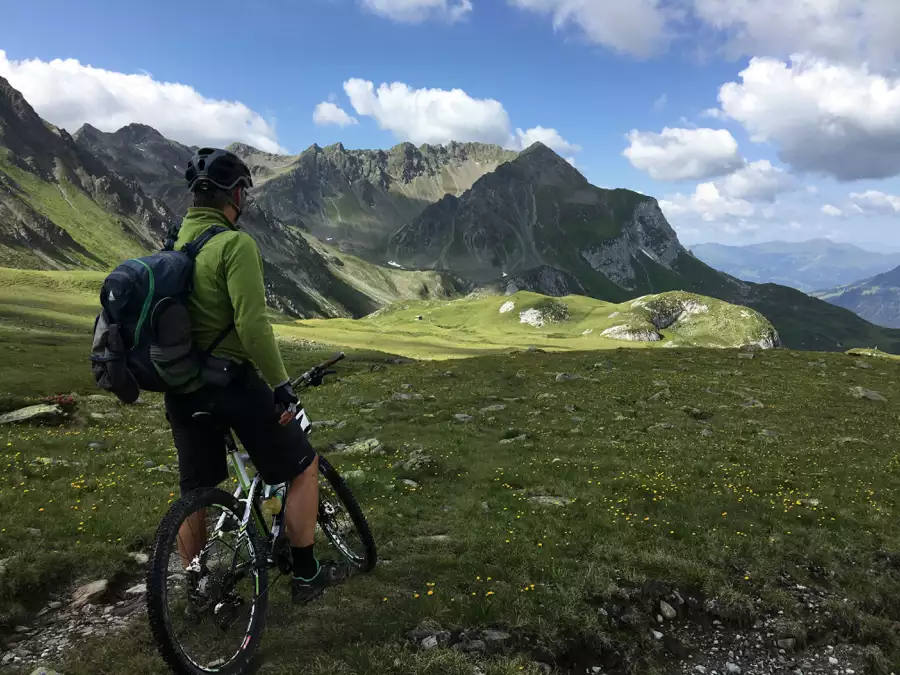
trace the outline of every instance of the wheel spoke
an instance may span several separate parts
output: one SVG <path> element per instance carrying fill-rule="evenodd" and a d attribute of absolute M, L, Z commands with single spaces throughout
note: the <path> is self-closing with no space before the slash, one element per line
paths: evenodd
<path fill-rule="evenodd" d="M 242 511 L 235 506 L 227 507 L 218 503 L 198 504 L 196 510 L 184 513 L 178 522 L 172 524 L 165 550 L 161 549 L 159 536 L 153 564 L 160 568 L 159 583 L 148 589 L 150 604 L 161 603 L 162 629 L 154 625 L 154 633 L 170 666 L 174 660 L 193 671 L 214 673 L 247 657 L 245 650 L 265 610 L 264 595 L 267 582 L 266 567 L 258 562 L 265 559 L 265 551 L 254 530 L 241 528 Z"/>

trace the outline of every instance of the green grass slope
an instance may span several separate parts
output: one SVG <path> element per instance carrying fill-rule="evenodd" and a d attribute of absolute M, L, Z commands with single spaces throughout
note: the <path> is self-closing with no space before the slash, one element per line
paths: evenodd
<path fill-rule="evenodd" d="M 417 358 L 463 357 L 481 353 L 533 346 L 553 351 L 612 349 L 620 347 L 733 347 L 774 340 L 774 332 L 770 324 L 757 312 L 709 298 L 683 293 L 668 293 L 615 304 L 580 296 L 552 298 L 528 292 L 520 292 L 510 296 L 469 296 L 455 300 L 400 302 L 380 310 L 361 320 L 304 320 L 279 329 L 283 336 L 304 336 L 321 342 L 358 348 L 368 346 Z M 660 329 L 653 321 L 677 316 L 681 319 Z M 654 341 L 626 339 L 628 334 L 646 337 L 650 334 Z"/>
<path fill-rule="evenodd" d="M 451 274 L 433 271 L 420 271 L 406 270 L 390 266 L 381 266 L 366 261 L 356 256 L 345 253 L 311 235 L 304 233 L 305 238 L 327 263 L 332 274 L 367 298 L 377 307 L 403 300 L 437 298 L 445 298 L 458 294 L 461 283 Z"/>
<path fill-rule="evenodd" d="M 93 269 L 107 269 L 113 266 L 120 260 L 143 254 L 147 248 L 127 231 L 120 221 L 82 191 L 63 178 L 56 183 L 44 181 L 34 174 L 25 171 L 4 160 L 4 155 L 0 153 L 0 170 L 12 183 L 14 195 L 36 213 L 47 219 L 69 235 L 77 246 L 63 252 L 78 266 Z M 8 262 L 16 262 L 31 266 L 36 264 L 44 268 L 45 264 L 34 252 L 20 246 L 17 250 L 1 253 Z"/>
<path fill-rule="evenodd" d="M 765 352 L 748 361 L 724 350 L 622 350 L 597 353 L 496 355 L 447 363 L 421 363 L 372 371 L 367 361 L 339 365 L 342 378 L 303 397 L 313 419 L 343 421 L 345 426 L 317 428 L 312 440 L 349 480 L 371 523 L 383 562 L 371 575 L 354 578 L 302 612 L 290 605 L 283 579 L 272 588 L 267 627 L 257 665 L 260 673 L 439 675 L 539 675 L 538 660 L 560 673 L 653 673 L 692 672 L 694 662 L 725 673 L 725 660 L 735 660 L 748 672 L 774 672 L 748 667 L 750 655 L 761 651 L 777 663 L 776 639 L 793 639 L 800 654 L 786 653 L 786 660 L 800 659 L 817 645 L 834 644 L 842 666 L 861 672 L 891 672 L 900 661 L 898 551 L 897 485 L 900 463 L 891 433 L 900 412 L 900 364 L 873 358 L 865 370 L 849 355 Z M 124 589 L 143 581 L 143 571 L 127 553 L 149 550 L 156 526 L 177 492 L 177 474 L 148 469 L 148 463 L 173 469 L 176 460 L 158 396 L 129 408 L 81 399 L 78 418 L 93 410 L 110 415 L 101 426 L 0 427 L 0 508 L 6 516 L 0 529 L 0 635 L 5 642 L 19 623 L 40 628 L 54 621 L 55 612 L 34 617 L 51 600 L 66 602 L 73 585 L 103 578 L 116 580 L 101 607 L 124 598 Z M 78 639 L 54 668 L 69 675 L 165 675 L 143 616 L 123 633 Z M 484 629 L 504 630 L 510 637 L 487 653 L 422 648 L 409 634 L 420 625 L 476 636 Z M 32 376 L 32 394 L 93 390 L 77 383 L 73 369 Z M 376 436 L 387 450 L 385 456 L 343 455 L 333 445 Z M 852 398 L 853 386 L 878 390 L 888 402 Z M 656 622 L 662 598 L 677 608 L 677 619 Z M 314 363 L 318 356 L 299 353 L 290 358 L 293 371 Z M 431 461 L 407 470 L 406 459 L 419 447 Z M 422 399 L 393 400 L 400 391 L 422 394 Z M 105 450 L 87 450 L 87 443 L 103 441 Z M 559 371 L 582 378 L 557 382 Z"/>

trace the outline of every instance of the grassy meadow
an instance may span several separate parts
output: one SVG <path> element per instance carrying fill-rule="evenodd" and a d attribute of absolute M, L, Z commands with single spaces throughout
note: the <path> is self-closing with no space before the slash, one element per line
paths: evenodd
<path fill-rule="evenodd" d="M 854 355 L 723 349 L 604 349 L 574 336 L 503 342 L 497 333 L 479 335 L 478 300 L 454 307 L 453 317 L 471 306 L 471 351 L 439 351 L 451 334 L 443 305 L 415 305 L 378 314 L 367 343 L 344 322 L 279 324 L 288 362 L 296 373 L 321 359 L 324 352 L 304 340 L 346 345 L 350 359 L 338 366 L 341 377 L 303 397 L 311 418 L 346 423 L 317 429 L 312 441 L 349 479 L 371 523 L 382 561 L 370 575 L 353 579 L 306 609 L 292 607 L 283 582 L 275 587 L 257 671 L 269 675 L 371 673 L 512 675 L 552 672 L 673 673 L 705 656 L 699 634 L 715 625 L 748 634 L 765 619 L 776 622 L 776 638 L 793 638 L 799 648 L 852 642 L 868 656 L 861 672 L 887 672 L 900 666 L 900 533 L 895 496 L 900 464 L 895 438 L 900 410 L 900 362 Z M 113 601 L 142 573 L 128 553 L 149 550 L 153 532 L 177 490 L 176 459 L 158 395 L 130 408 L 96 396 L 85 357 L 91 324 L 91 277 L 37 276 L 24 281 L 0 274 L 0 409 L 52 394 L 79 394 L 67 425 L 0 427 L 0 645 L 51 600 L 66 601 L 75 584 L 109 578 Z M 145 622 L 137 621 L 122 635 L 89 638 L 52 665 L 64 675 L 163 674 Z M 509 638 L 484 653 L 422 648 L 410 632 L 421 627 L 453 631 L 503 630 Z M 348 455 L 332 448 L 368 437 L 382 441 L 386 455 Z M 676 596 L 687 600 L 675 620 L 657 621 L 658 601 Z M 597 319 L 570 300 L 571 332 Z M 394 364 L 387 354 L 473 357 Z M 391 321 L 427 332 L 421 343 L 388 330 Z M 411 470 L 405 462 L 419 448 L 432 459 Z M 853 396 L 856 386 L 880 393 L 886 401 Z M 533 344 L 547 352 L 509 349 Z"/>

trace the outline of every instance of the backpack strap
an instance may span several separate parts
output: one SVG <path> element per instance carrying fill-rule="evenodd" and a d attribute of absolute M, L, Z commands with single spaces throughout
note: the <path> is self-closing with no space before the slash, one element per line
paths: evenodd
<path fill-rule="evenodd" d="M 167 231 L 163 246 L 162 251 L 174 251 L 178 235 L 180 231 L 180 225 L 175 224 L 173 223 Z"/>
<path fill-rule="evenodd" d="M 215 236 L 229 229 L 221 226 L 212 226 L 205 231 L 198 237 L 184 246 L 182 250 L 193 260 L 194 260 L 205 245 Z"/>
<path fill-rule="evenodd" d="M 213 352 L 235 328 L 235 324 L 232 322 L 224 329 L 203 353 L 204 362 L 209 356 L 211 356 Z"/>

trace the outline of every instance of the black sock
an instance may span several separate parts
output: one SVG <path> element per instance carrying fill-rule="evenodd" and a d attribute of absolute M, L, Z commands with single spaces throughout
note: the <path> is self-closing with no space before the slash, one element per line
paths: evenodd
<path fill-rule="evenodd" d="M 304 547 L 291 547 L 293 563 L 293 577 L 305 581 L 310 581 L 315 578 L 319 570 L 319 564 L 314 553 L 314 545 Z"/>

